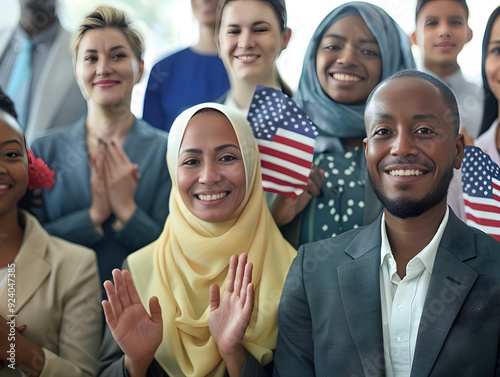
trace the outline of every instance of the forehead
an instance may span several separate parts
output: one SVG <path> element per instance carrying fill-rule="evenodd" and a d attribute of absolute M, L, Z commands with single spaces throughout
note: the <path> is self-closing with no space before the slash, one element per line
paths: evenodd
<path fill-rule="evenodd" d="M 356 39 L 370 39 L 374 40 L 375 38 L 370 30 L 361 16 L 357 15 L 349 15 L 341 18 L 332 23 L 328 29 L 324 33 L 322 38 L 337 36 L 348 37 Z"/>
<path fill-rule="evenodd" d="M 195 147 L 199 148 L 205 145 L 217 145 L 230 144 L 239 145 L 233 126 L 227 117 L 223 114 L 217 111 L 210 111 L 201 111 L 192 116 L 186 127 L 181 145 L 183 147 Z"/>
<path fill-rule="evenodd" d="M 104 27 L 106 28 L 91 29 L 85 32 L 79 44 L 78 51 L 85 51 L 90 49 L 94 50 L 101 49 L 108 49 L 120 45 L 130 49 L 131 47 L 130 43 L 126 36 L 120 29 L 113 27 Z"/>
<path fill-rule="evenodd" d="M 226 4 L 222 12 L 221 23 L 225 25 L 238 23 L 253 23 L 257 21 L 262 21 L 279 23 L 276 15 L 271 5 L 266 2 L 258 0 L 237 0 L 235 1 L 231 1 Z"/>
<path fill-rule="evenodd" d="M 418 15 L 418 19 L 428 17 L 447 17 L 456 16 L 466 18 L 467 16 L 466 11 L 464 7 L 460 2 L 452 0 L 432 0 L 423 5 Z"/>
<path fill-rule="evenodd" d="M 24 145 L 24 135 L 22 129 L 14 118 L 9 114 L 2 110 L 0 110 L 0 142 L 9 139 L 14 139 L 19 140 Z"/>
<path fill-rule="evenodd" d="M 495 41 L 497 44 L 500 40 L 500 13 L 499 15 L 494 22 L 491 30 L 490 41 Z"/>
<path fill-rule="evenodd" d="M 399 114 L 405 116 L 413 116 L 421 114 L 432 114 L 444 121 L 449 113 L 449 111 L 439 91 L 434 85 L 427 81 L 419 78 L 411 77 L 399 77 L 388 82 L 382 86 L 374 93 L 371 101 L 366 110 L 367 119 L 376 114 Z"/>

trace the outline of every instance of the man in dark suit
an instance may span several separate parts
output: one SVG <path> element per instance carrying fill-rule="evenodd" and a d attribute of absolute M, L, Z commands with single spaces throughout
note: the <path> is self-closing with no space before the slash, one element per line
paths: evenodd
<path fill-rule="evenodd" d="M 450 89 L 438 79 L 419 71 L 402 71 L 381 83 L 368 98 L 365 116 L 367 136 L 364 142 L 367 167 L 372 184 L 385 210 L 373 224 L 323 241 L 302 245 L 293 263 L 285 284 L 278 313 L 279 336 L 274 365 L 274 376 L 468 376 L 500 376 L 499 356 L 500 330 L 500 243 L 484 233 L 461 222 L 446 205 L 447 190 L 455 168 L 460 168 L 464 147 L 463 135 L 458 134 L 459 116 L 456 100 Z"/>

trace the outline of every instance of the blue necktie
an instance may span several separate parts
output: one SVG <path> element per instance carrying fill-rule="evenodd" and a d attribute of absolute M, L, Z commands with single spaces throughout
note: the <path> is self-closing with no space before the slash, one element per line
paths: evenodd
<path fill-rule="evenodd" d="M 29 97 L 32 77 L 32 67 L 31 65 L 33 48 L 33 44 L 30 39 L 24 39 L 22 43 L 14 64 L 6 89 L 7 95 L 11 98 L 14 103 L 18 118 L 19 123 L 25 128 L 27 118 Z"/>

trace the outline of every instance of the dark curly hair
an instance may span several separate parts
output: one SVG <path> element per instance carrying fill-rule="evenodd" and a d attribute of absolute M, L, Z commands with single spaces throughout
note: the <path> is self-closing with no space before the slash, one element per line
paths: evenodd
<path fill-rule="evenodd" d="M 12 116 L 17 119 L 17 114 L 14 107 L 14 103 L 12 101 L 5 93 L 1 87 L 0 88 L 0 109 L 6 112 Z"/>

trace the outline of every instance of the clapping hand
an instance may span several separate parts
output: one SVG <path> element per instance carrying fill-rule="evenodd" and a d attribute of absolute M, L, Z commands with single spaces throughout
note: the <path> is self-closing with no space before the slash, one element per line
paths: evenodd
<path fill-rule="evenodd" d="M 162 338 L 163 323 L 161 313 L 161 308 L 157 297 L 152 297 L 149 302 L 150 315 L 148 314 L 141 301 L 129 272 L 116 269 L 112 272 L 115 285 L 108 279 L 104 284 L 108 300 L 103 300 L 102 304 L 107 323 L 115 340 L 125 354 L 125 364 L 132 376 L 132 370 L 137 370 L 137 365 L 147 368 L 152 361 L 155 353 L 161 342 Z"/>
<path fill-rule="evenodd" d="M 251 284 L 253 263 L 247 263 L 247 253 L 242 253 L 239 258 L 236 254 L 231 257 L 229 265 L 229 269 L 224 293 L 221 301 L 219 287 L 217 284 L 213 284 L 210 289 L 210 309 L 209 328 L 220 353 L 226 364 L 230 376 L 235 376 L 239 374 L 244 361 L 244 350 L 242 345 L 242 341 L 246 330 L 249 324 L 253 308 L 254 300 L 254 287 L 252 283 Z"/>

